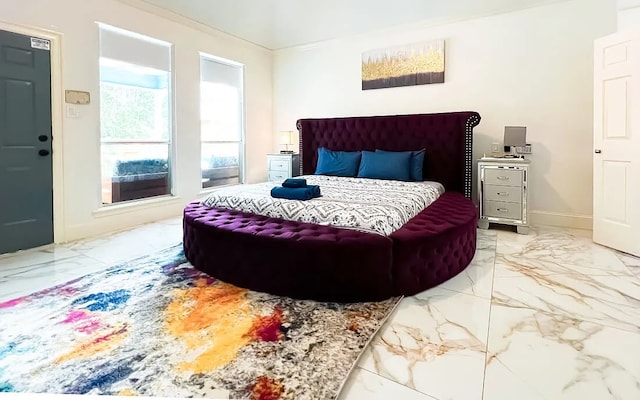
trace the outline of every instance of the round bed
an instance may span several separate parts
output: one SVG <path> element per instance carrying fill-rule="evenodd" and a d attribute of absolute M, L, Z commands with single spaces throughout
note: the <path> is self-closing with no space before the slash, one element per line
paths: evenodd
<path fill-rule="evenodd" d="M 473 127 L 479 123 L 481 117 L 475 112 L 454 112 L 450 113 L 345 118 L 301 119 L 297 124 L 300 135 L 301 173 L 312 174 L 315 170 L 318 147 L 347 151 L 379 149 L 393 151 L 426 149 L 423 171 L 424 179 L 441 182 L 447 190 L 437 200 L 388 237 L 349 229 L 291 221 L 227 209 L 206 207 L 199 202 L 190 203 L 184 210 L 184 249 L 186 257 L 194 267 L 220 280 L 254 290 L 297 298 L 347 302 L 379 300 L 397 295 L 412 295 L 441 283 L 461 272 L 475 255 L 477 210 L 471 199 L 471 155 Z"/>

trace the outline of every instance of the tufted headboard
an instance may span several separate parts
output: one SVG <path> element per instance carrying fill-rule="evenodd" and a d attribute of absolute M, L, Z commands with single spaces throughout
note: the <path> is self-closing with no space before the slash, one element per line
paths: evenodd
<path fill-rule="evenodd" d="M 306 174 L 314 174 L 317 161 L 317 149 L 322 146 L 332 150 L 348 151 L 365 150 L 373 151 L 377 149 L 392 151 L 402 151 L 426 149 L 423 171 L 424 179 L 437 181 L 443 184 L 448 191 L 456 191 L 464 194 L 467 198 L 471 198 L 472 172 L 472 138 L 473 128 L 480 123 L 480 115 L 476 112 L 451 112 L 445 113 L 361 117 L 309 119 L 301 119 L 296 122 L 300 135 L 301 173 Z"/>

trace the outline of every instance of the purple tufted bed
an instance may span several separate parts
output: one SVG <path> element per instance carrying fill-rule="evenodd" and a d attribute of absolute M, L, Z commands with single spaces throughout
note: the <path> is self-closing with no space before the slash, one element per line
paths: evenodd
<path fill-rule="evenodd" d="M 343 118 L 301 119 L 297 125 L 300 135 L 301 173 L 314 174 L 319 147 L 342 151 L 373 150 L 403 151 L 426 148 L 423 170 L 423 179 L 441 182 L 447 190 L 438 199 L 389 236 L 330 226 L 287 220 L 217 207 L 208 207 L 199 202 L 190 203 L 184 210 L 184 249 L 186 257 L 193 266 L 219 279 L 245 288 L 298 298 L 345 302 L 378 300 L 397 295 L 412 295 L 439 284 L 461 272 L 475 255 L 477 211 L 471 200 L 472 142 L 473 129 L 481 119 L 477 112 L 452 112 L 448 113 Z"/>

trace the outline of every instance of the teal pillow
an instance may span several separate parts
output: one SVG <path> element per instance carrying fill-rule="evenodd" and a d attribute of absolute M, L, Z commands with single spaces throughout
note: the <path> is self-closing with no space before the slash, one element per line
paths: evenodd
<path fill-rule="evenodd" d="M 413 181 L 423 181 L 423 169 L 425 153 L 425 149 L 415 151 L 399 152 L 393 152 L 382 150 L 377 149 L 376 152 L 387 153 L 411 153 L 410 170 L 410 179 Z"/>
<path fill-rule="evenodd" d="M 411 152 L 377 152 L 363 151 L 358 173 L 357 177 L 368 178 L 408 181 L 410 180 L 409 168 L 411 157 Z"/>
<path fill-rule="evenodd" d="M 327 175 L 351 177 L 356 176 L 360 162 L 361 156 L 361 152 L 355 152 L 335 151 L 320 147 L 318 150 L 318 160 L 315 174 L 320 175 Z"/>

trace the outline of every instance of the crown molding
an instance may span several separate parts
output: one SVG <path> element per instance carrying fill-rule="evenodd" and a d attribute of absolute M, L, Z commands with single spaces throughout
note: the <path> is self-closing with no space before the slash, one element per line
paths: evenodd
<path fill-rule="evenodd" d="M 635 8 L 640 7 L 640 0 L 617 0 L 617 7 L 618 11 L 623 11 Z"/>
<path fill-rule="evenodd" d="M 118 2 L 155 15 L 172 21 L 177 23 L 200 31 L 210 35 L 224 38 L 230 40 L 235 40 L 258 47 L 259 48 L 266 51 L 272 52 L 273 50 L 258 44 L 205 24 L 185 16 L 147 2 L 143 0 L 116 0 Z"/>

